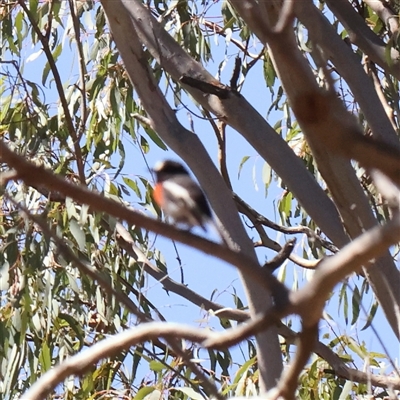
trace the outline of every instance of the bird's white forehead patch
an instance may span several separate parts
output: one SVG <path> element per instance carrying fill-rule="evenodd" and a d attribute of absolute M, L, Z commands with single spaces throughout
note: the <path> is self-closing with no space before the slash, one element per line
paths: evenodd
<path fill-rule="evenodd" d="M 153 169 L 156 172 L 161 171 L 165 165 L 165 162 L 163 161 L 158 161 L 155 165 Z"/>

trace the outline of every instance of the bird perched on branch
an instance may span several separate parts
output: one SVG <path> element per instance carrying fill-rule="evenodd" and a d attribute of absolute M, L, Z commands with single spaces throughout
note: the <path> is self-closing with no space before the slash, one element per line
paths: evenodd
<path fill-rule="evenodd" d="M 156 175 L 156 183 L 153 195 L 154 199 L 167 216 L 171 217 L 176 223 L 186 225 L 189 229 L 196 226 L 200 226 L 204 231 L 207 223 L 212 222 L 212 216 L 210 208 L 205 196 L 200 187 L 190 176 L 185 167 L 179 163 L 171 160 L 157 162 L 153 170 Z"/>

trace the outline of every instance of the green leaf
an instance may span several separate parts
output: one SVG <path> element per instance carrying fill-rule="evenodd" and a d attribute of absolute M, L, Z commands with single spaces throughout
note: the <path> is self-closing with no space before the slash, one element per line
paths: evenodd
<path fill-rule="evenodd" d="M 142 200 L 142 196 L 139 188 L 136 181 L 133 180 L 127 177 L 123 177 L 123 181 L 125 182 L 127 186 L 131 188 L 140 199 Z"/>
<path fill-rule="evenodd" d="M 360 314 L 361 295 L 360 294 L 358 287 L 356 286 L 353 291 L 352 302 L 352 318 L 351 325 L 354 325 L 358 319 Z"/>
<path fill-rule="evenodd" d="M 190 398 L 194 400 L 205 400 L 205 399 L 201 394 L 197 392 L 193 389 L 189 387 L 175 387 L 174 390 L 182 392 Z"/>
<path fill-rule="evenodd" d="M 71 233 L 75 239 L 81 251 L 84 251 L 86 246 L 86 236 L 81 226 L 75 219 L 71 219 L 70 222 L 70 229 Z"/>
<path fill-rule="evenodd" d="M 46 82 L 48 77 L 48 75 L 50 71 L 50 65 L 47 61 L 43 70 L 42 77 L 42 83 L 45 87 L 46 86 Z"/>
<path fill-rule="evenodd" d="M 364 330 L 368 328 L 371 324 L 374 318 L 379 307 L 379 303 L 375 301 L 372 306 L 368 314 L 367 322 L 365 324 L 361 329 L 362 330 Z"/>
<path fill-rule="evenodd" d="M 62 46 L 61 42 L 60 44 L 58 44 L 52 54 L 53 56 L 54 62 L 56 62 L 62 51 L 63 46 Z"/>
<path fill-rule="evenodd" d="M 136 400 L 142 400 L 147 396 L 156 390 L 156 387 L 152 386 L 146 386 L 141 388 L 140 388 L 133 399 Z"/>
<path fill-rule="evenodd" d="M 241 161 L 239 166 L 238 175 L 238 180 L 240 177 L 241 171 L 245 163 L 249 160 L 250 156 L 244 156 Z"/>
<path fill-rule="evenodd" d="M 168 150 L 167 146 L 164 143 L 158 135 L 154 130 L 149 128 L 145 128 L 145 130 L 150 139 L 160 148 L 163 150 Z"/>
<path fill-rule="evenodd" d="M 150 362 L 149 365 L 150 370 L 154 371 L 155 372 L 160 372 L 166 369 L 167 369 L 166 365 L 158 361 L 154 361 L 154 360 Z"/>
<path fill-rule="evenodd" d="M 51 352 L 49 347 L 47 343 L 47 341 L 43 341 L 39 356 L 39 362 L 41 366 L 42 371 L 45 372 L 51 369 L 51 364 L 52 366 L 51 359 Z"/>

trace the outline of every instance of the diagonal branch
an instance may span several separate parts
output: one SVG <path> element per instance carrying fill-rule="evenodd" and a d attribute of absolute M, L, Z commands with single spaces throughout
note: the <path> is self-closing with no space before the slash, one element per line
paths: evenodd
<path fill-rule="evenodd" d="M 38 185 L 46 187 L 50 191 L 55 191 L 70 197 L 81 204 L 88 204 L 92 209 L 112 215 L 118 219 L 154 232 L 180 242 L 217 257 L 237 267 L 243 274 L 256 281 L 272 293 L 277 303 L 282 307 L 286 304 L 288 292 L 284 285 L 271 274 L 260 267 L 258 263 L 240 252 L 232 250 L 223 245 L 213 242 L 176 227 L 148 217 L 141 213 L 127 208 L 123 205 L 89 190 L 85 186 L 73 184 L 54 174 L 41 166 L 37 166 L 27 160 L 23 157 L 11 151 L 4 143 L 0 140 L 0 159 L 18 172 L 18 178 L 23 180 L 26 184 L 34 186 Z"/>
<path fill-rule="evenodd" d="M 21 398 L 21 400 L 40 400 L 46 398 L 55 388 L 58 384 L 71 375 L 81 375 L 90 370 L 94 364 L 105 358 L 112 358 L 131 347 L 146 341 L 155 340 L 163 338 L 169 341 L 174 341 L 178 338 L 200 343 L 209 338 L 217 336 L 219 334 L 209 331 L 174 323 L 154 322 L 150 323 L 145 323 L 108 338 L 97 343 L 88 349 L 81 352 L 67 359 L 62 363 L 50 370 L 37 381 L 31 387 Z M 217 392 L 216 394 L 219 399 L 223 398 Z M 179 352 L 184 353 L 184 349 L 181 348 Z"/>

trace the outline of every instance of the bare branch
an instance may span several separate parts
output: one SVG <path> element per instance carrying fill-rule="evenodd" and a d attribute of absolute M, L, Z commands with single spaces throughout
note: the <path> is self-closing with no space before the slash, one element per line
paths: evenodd
<path fill-rule="evenodd" d="M 396 146 L 392 146 L 382 141 L 375 140 L 370 137 L 364 136 L 360 128 L 353 117 L 345 114 L 342 103 L 333 94 L 317 93 L 311 93 L 300 96 L 293 100 L 293 109 L 299 121 L 303 126 L 322 125 L 324 122 L 325 115 L 330 115 L 330 131 L 320 129 L 319 140 L 328 149 L 334 153 L 356 160 L 362 165 L 367 168 L 378 168 L 393 180 L 400 187 L 400 147 Z"/>
<path fill-rule="evenodd" d="M 146 125 L 153 128 L 153 126 L 152 121 L 148 118 L 144 116 L 137 113 L 135 113 L 131 116 L 134 118 L 145 125 Z"/>
<path fill-rule="evenodd" d="M 290 147 L 272 128 L 258 112 L 241 96 L 233 96 L 222 102 L 214 96 L 205 96 L 199 91 L 187 88 L 194 99 L 229 125 L 240 132 L 243 136 L 271 166 L 283 180 L 312 218 L 325 234 L 340 245 L 344 244 L 347 240 L 336 208 Z M 112 9 L 119 18 L 113 29 L 120 29 L 123 37 L 126 31 L 135 31 L 139 38 L 151 54 L 177 82 L 182 75 L 188 75 L 211 83 L 216 80 L 203 68 L 201 64 L 192 59 L 182 48 L 162 27 L 151 15 L 141 2 L 121 0 L 112 2 Z M 126 13 L 139 22 L 134 27 L 132 23 L 123 28 L 121 24 L 121 17 Z M 125 61 L 126 68 L 131 69 L 131 63 Z M 199 179 L 202 186 L 205 190 L 207 185 Z M 199 173 L 190 166 L 198 178 Z M 189 134 L 181 137 L 190 138 Z M 120 43 L 128 47 L 128 43 Z M 284 157 L 286 163 L 281 163 Z M 243 2 L 234 2 L 240 5 Z M 190 146 L 187 151 L 195 146 Z"/>
<path fill-rule="evenodd" d="M 298 382 L 298 378 L 310 356 L 315 344 L 318 334 L 318 323 L 308 327 L 303 326 L 302 330 L 298 336 L 297 350 L 294 359 L 282 376 L 277 386 L 279 396 L 282 396 L 286 400 L 294 400 Z"/>
<path fill-rule="evenodd" d="M 338 35 L 328 20 L 314 5 L 311 1 L 307 0 L 300 4 L 296 2 L 296 15 L 303 24 L 308 28 L 312 41 L 323 49 L 324 54 L 329 58 L 349 86 L 365 117 L 375 137 L 384 141 L 399 149 L 400 147 L 397 135 L 391 124 L 375 90 L 371 81 L 368 77 L 360 64 L 358 56 L 344 42 Z M 346 6 L 346 11 L 341 14 L 348 15 L 347 13 L 356 14 L 347 0 L 335 0 L 329 3 L 331 4 L 340 2 L 342 7 Z M 386 59 L 385 47 L 383 44 L 382 53 L 382 58 Z M 400 78 L 400 69 L 397 65 L 394 69 Z M 356 37 L 362 37 L 361 33 Z M 365 25 L 364 21 L 361 22 Z"/>
<path fill-rule="evenodd" d="M 275 26 L 272 30 L 272 33 L 277 34 L 281 33 L 282 32 L 293 22 L 294 16 L 294 4 L 295 0 L 283 0 L 283 4 L 280 13 L 279 18 Z"/>
<path fill-rule="evenodd" d="M 387 201 L 390 208 L 394 210 L 394 212 L 399 211 L 400 207 L 400 191 L 390 180 L 389 178 L 377 170 L 371 170 L 370 173 L 377 188 L 382 195 Z"/>
<path fill-rule="evenodd" d="M 118 222 L 116 226 L 118 244 L 131 256 L 139 263 L 142 265 L 143 270 L 159 282 L 165 290 L 172 292 L 181 296 L 196 305 L 203 308 L 208 311 L 218 312 L 218 318 L 227 318 L 243 322 L 249 318 L 249 313 L 244 311 L 227 308 L 217 303 L 210 301 L 192 290 L 186 285 L 177 282 L 170 278 L 167 273 L 166 273 L 150 262 L 142 251 L 136 246 L 135 242 L 127 230 Z M 110 229 L 107 225 L 106 229 Z"/>
<path fill-rule="evenodd" d="M 257 222 L 263 225 L 279 232 L 292 235 L 302 233 L 306 235 L 310 239 L 319 242 L 321 246 L 334 253 L 338 252 L 338 248 L 328 241 L 324 239 L 319 235 L 316 234 L 313 230 L 306 226 L 302 226 L 286 227 L 275 223 L 259 213 L 254 209 L 239 196 L 235 193 L 233 193 L 234 199 L 238 206 L 239 212 L 243 213 L 249 217 L 251 214 L 251 219 L 253 223 Z"/>
<path fill-rule="evenodd" d="M 223 28 L 217 24 L 211 21 L 206 20 L 202 18 L 198 20 L 198 24 L 203 24 L 206 28 L 210 28 L 211 29 L 218 34 L 224 37 L 228 36 L 227 35 L 224 28 Z M 240 41 L 233 38 L 231 38 L 230 41 L 232 43 L 236 46 L 247 56 L 258 60 L 260 57 L 260 55 L 254 54 L 249 53 L 245 45 L 243 45 Z"/>
<path fill-rule="evenodd" d="M 97 343 L 90 348 L 79 353 L 67 359 L 62 363 L 50 370 L 37 381 L 31 387 L 21 398 L 21 400 L 40 400 L 47 397 L 55 388 L 58 384 L 71 375 L 82 375 L 101 359 L 114 357 L 124 351 L 137 344 L 155 339 L 162 338 L 173 341 L 178 338 L 200 343 L 210 338 L 218 336 L 218 334 L 208 330 L 201 330 L 197 328 L 173 323 L 153 322 L 151 323 L 145 323 L 108 338 Z M 183 353 L 184 349 L 179 351 Z"/>
<path fill-rule="evenodd" d="M 369 75 L 372 76 L 373 81 L 376 92 L 388 117 L 388 118 L 392 125 L 394 130 L 396 129 L 394 111 L 389 104 L 384 94 L 383 87 L 383 82 L 379 79 L 378 75 L 377 70 L 374 64 L 367 59 L 366 66 L 369 72 Z"/>
<path fill-rule="evenodd" d="M 293 30 L 287 29 L 278 35 L 268 36 L 268 31 L 258 15 L 254 15 L 243 7 L 248 2 L 232 2 L 248 25 L 264 44 L 268 40 L 270 51 L 274 64 L 291 104 L 307 108 L 307 115 L 297 115 L 299 109 L 293 108 L 312 151 L 320 172 L 326 183 L 342 217 L 350 237 L 357 237 L 362 232 L 371 228 L 377 223 L 350 160 L 336 154 L 335 141 L 341 137 L 336 143 L 338 148 L 346 143 L 349 132 L 360 132 L 360 128 L 356 120 L 345 108 L 338 99 L 328 95 L 329 99 L 322 101 L 323 94 L 317 83 L 308 63 L 299 50 Z M 397 326 L 397 317 L 394 309 L 392 297 L 400 291 L 400 274 L 387 251 L 383 256 L 375 261 L 375 265 L 369 269 L 366 275 L 380 303 L 395 334 L 400 336 Z M 305 0 L 301 2 L 295 2 L 295 12 L 299 19 L 315 16 L 309 26 L 309 32 L 317 36 L 316 40 L 319 45 L 322 39 L 327 39 L 327 28 L 319 29 L 322 18 L 311 0 Z M 392 144 L 394 149 L 400 148 L 397 137 L 378 99 L 376 109 L 370 110 L 371 121 L 367 121 L 372 125 L 378 121 L 373 117 L 380 106 L 382 122 L 386 121 L 387 128 L 382 131 L 381 124 L 377 124 L 375 131 L 387 134 L 381 139 Z M 349 240 L 341 236 L 332 239 L 339 248 Z M 392 175 L 397 176 L 397 162 L 393 165 L 386 164 L 385 169 L 392 169 Z M 366 83 L 372 88 L 372 96 L 378 97 L 370 82 Z M 334 32 L 332 38 L 344 45 Z M 342 66 L 350 70 L 347 58 Z M 328 46 L 322 46 L 327 55 L 330 50 Z M 396 307 L 400 307 L 400 298 L 397 296 Z M 356 81 L 359 82 L 360 75 L 356 74 Z M 357 154 L 358 159 L 365 157 L 361 154 Z M 367 164 L 372 161 L 363 159 Z M 343 55 L 338 52 L 335 56 Z M 364 143 L 364 147 L 371 145 Z M 333 28 L 328 24 L 330 31 Z M 386 162 L 381 159 L 381 164 Z M 329 231 L 323 231 L 328 235 Z"/>
<path fill-rule="evenodd" d="M 218 230 L 228 246 L 234 249 L 240 248 L 242 253 L 249 261 L 256 262 L 256 255 L 250 239 L 246 233 L 233 202 L 229 191 L 197 136 L 183 128 L 177 119 L 160 90 L 148 64 L 144 62 L 143 45 L 146 41 L 142 40 L 143 36 L 154 42 L 154 48 L 162 65 L 172 56 L 176 61 L 180 60 L 177 52 L 166 57 L 160 55 L 161 48 L 166 49 L 163 44 L 158 34 L 163 31 L 140 0 L 132 0 L 108 1 L 102 1 L 113 36 L 125 65 L 127 73 L 132 81 L 146 111 L 153 122 L 156 130 L 167 145 L 183 158 L 200 182 L 220 223 Z M 260 371 L 260 384 L 261 390 L 274 385 L 280 374 L 283 367 L 276 327 L 272 328 L 257 335 L 258 360 Z M 263 313 L 271 304 L 272 300 L 269 294 L 262 296 L 263 290 L 256 280 L 249 280 L 243 274 L 242 279 L 248 300 L 251 313 Z M 200 81 L 217 86 L 221 86 L 218 81 L 208 76 Z M 217 96 L 209 95 L 211 101 L 222 102 Z M 132 32 L 130 40 L 126 40 L 126 31 Z M 198 79 L 202 77 L 191 73 L 187 76 Z M 272 296 L 275 298 L 275 288 L 270 287 Z M 285 298 L 274 300 L 280 303 L 285 303 Z M 217 185 L 219 190 L 215 191 Z"/>
<path fill-rule="evenodd" d="M 264 264 L 263 267 L 268 269 L 272 272 L 274 271 L 282 265 L 290 256 L 294 248 L 295 242 L 296 244 L 296 240 L 297 239 L 293 238 L 286 242 L 285 244 L 275 257 L 269 261 Z"/>

